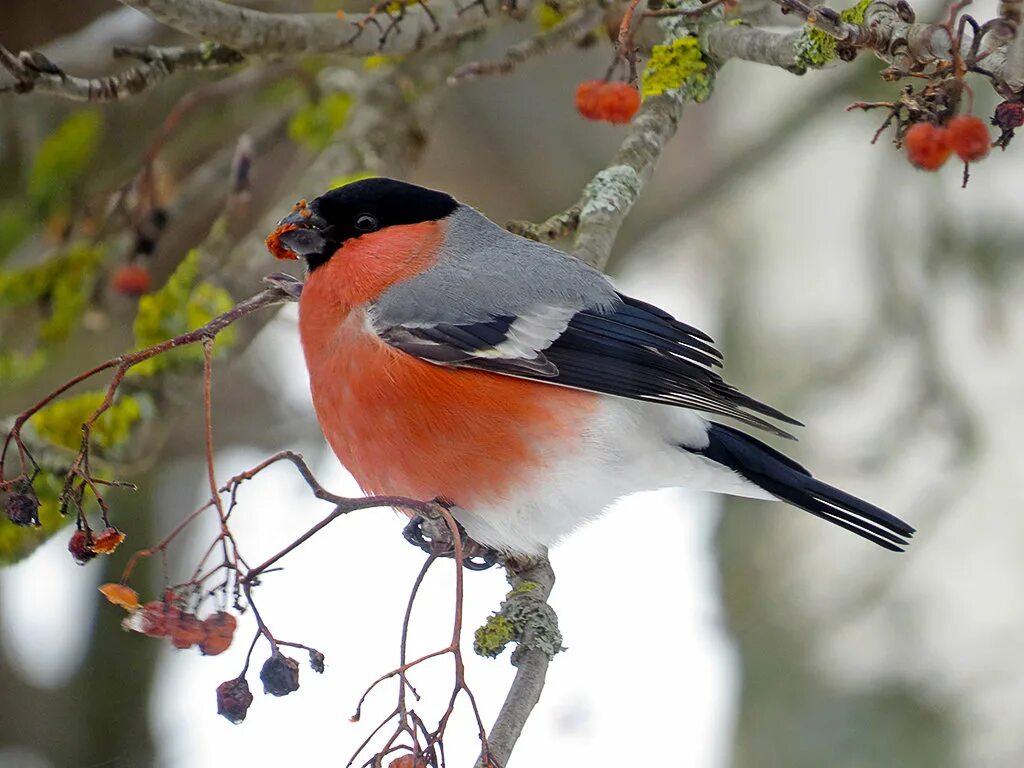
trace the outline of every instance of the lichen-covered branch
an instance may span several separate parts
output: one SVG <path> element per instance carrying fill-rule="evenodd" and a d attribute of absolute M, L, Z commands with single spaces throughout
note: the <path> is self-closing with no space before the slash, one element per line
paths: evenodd
<path fill-rule="evenodd" d="M 141 63 L 117 74 L 100 77 L 79 77 L 70 75 L 39 51 L 25 51 L 15 54 L 0 44 L 0 64 L 14 79 L 14 83 L 0 84 L 0 93 L 7 91 L 18 93 L 34 92 L 60 96 L 74 100 L 96 102 L 117 101 L 140 93 L 162 81 L 179 69 L 198 70 L 220 68 L 240 63 L 244 59 L 238 52 L 221 45 L 205 45 L 193 48 L 177 47 L 161 48 L 155 47 L 115 49 L 115 56 L 138 58 Z"/>
<path fill-rule="evenodd" d="M 685 102 L 678 93 L 667 93 L 647 99 L 636 116 L 624 141 L 610 164 L 596 175 L 585 188 L 581 197 L 578 228 L 574 245 L 574 254 L 587 263 L 600 269 L 606 265 L 619 229 L 649 178 L 665 146 L 675 133 L 682 115 Z"/>
<path fill-rule="evenodd" d="M 561 636 L 558 629 L 557 618 L 547 602 L 554 585 L 555 575 L 548 560 L 545 556 L 522 569 L 508 568 L 508 576 L 512 589 L 499 612 L 492 619 L 498 618 L 513 627 L 513 635 L 506 642 L 513 640 L 517 642 L 517 647 L 512 656 L 512 664 L 517 667 L 517 673 L 495 722 L 488 735 L 490 758 L 500 766 L 506 765 L 530 715 L 540 698 L 550 660 L 561 648 Z M 482 755 L 474 768 L 488 768 Z"/>
<path fill-rule="evenodd" d="M 375 14 L 298 13 L 294 14 L 270 13 L 248 9 L 215 0 L 119 0 L 156 20 L 192 36 L 221 43 L 243 53 L 265 56 L 289 56 L 314 53 L 343 53 L 361 56 L 380 54 L 399 55 L 422 50 L 484 26 L 490 20 L 508 9 L 508 5 L 500 0 L 427 0 L 421 3 L 400 0 L 397 9 L 385 8 Z M 518 14 L 528 12 L 534 0 L 518 0 L 514 7 Z"/>

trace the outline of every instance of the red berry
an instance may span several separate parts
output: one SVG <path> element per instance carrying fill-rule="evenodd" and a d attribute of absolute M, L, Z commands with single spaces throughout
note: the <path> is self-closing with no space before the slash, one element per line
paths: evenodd
<path fill-rule="evenodd" d="M 253 700 L 251 693 L 246 680 L 242 677 L 221 683 L 216 690 L 218 713 L 225 717 L 231 722 L 236 724 L 241 722 L 245 719 L 247 711 Z"/>
<path fill-rule="evenodd" d="M 91 535 L 85 531 L 80 529 L 75 531 L 70 540 L 68 545 L 68 549 L 77 563 L 83 565 L 96 556 Z"/>
<path fill-rule="evenodd" d="M 175 648 L 186 649 L 201 642 L 205 635 L 202 624 L 195 615 L 182 610 L 178 611 L 169 617 L 167 634 Z"/>
<path fill-rule="evenodd" d="M 1016 102 L 1004 101 L 996 107 L 991 123 L 1005 131 L 1020 127 L 1024 124 L 1024 102 Z"/>
<path fill-rule="evenodd" d="M 617 83 L 607 83 L 605 87 L 601 92 L 599 104 L 600 118 L 614 124 L 621 124 L 628 123 L 633 117 L 639 108 L 641 101 L 638 91 L 626 83 Z"/>
<path fill-rule="evenodd" d="M 991 139 L 987 128 L 981 119 L 972 115 L 961 115 L 950 120 L 947 127 L 949 135 L 949 144 L 959 157 L 965 162 L 972 162 L 980 160 L 988 154 L 991 147 Z"/>
<path fill-rule="evenodd" d="M 924 170 L 933 171 L 941 167 L 950 155 L 952 150 L 949 141 L 949 135 L 947 129 L 928 123 L 917 123 L 909 128 L 903 139 L 907 152 L 908 160 L 914 165 Z"/>
<path fill-rule="evenodd" d="M 237 624 L 236 617 L 226 612 L 220 611 L 206 618 L 202 623 L 204 635 L 199 644 L 200 651 L 205 655 L 218 655 L 230 647 Z"/>
<path fill-rule="evenodd" d="M 114 273 L 111 280 L 111 285 L 116 292 L 129 296 L 139 296 L 148 292 L 151 286 L 151 277 L 149 272 L 145 267 L 135 264 L 122 264 Z"/>
<path fill-rule="evenodd" d="M 601 91 L 607 83 L 601 80 L 590 80 L 580 83 L 576 90 L 575 101 L 578 112 L 584 117 L 588 119 L 595 120 L 600 119 L 599 115 Z"/>

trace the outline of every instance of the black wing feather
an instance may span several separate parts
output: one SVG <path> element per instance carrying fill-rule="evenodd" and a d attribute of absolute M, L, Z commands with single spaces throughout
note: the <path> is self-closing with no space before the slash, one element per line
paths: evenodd
<path fill-rule="evenodd" d="M 676 319 L 657 307 L 618 293 L 621 302 L 608 309 L 586 309 L 572 316 L 563 332 L 531 358 L 494 356 L 493 351 L 507 338 L 517 318 L 507 315 L 476 323 L 388 328 L 380 332 L 383 339 L 397 348 L 436 363 L 463 366 L 518 376 L 600 393 L 689 408 L 730 417 L 781 436 L 792 437 L 761 417 L 767 417 L 797 425 L 801 423 L 769 406 L 747 396 L 725 382 L 712 368 L 721 365 L 721 356 L 709 335 Z"/>

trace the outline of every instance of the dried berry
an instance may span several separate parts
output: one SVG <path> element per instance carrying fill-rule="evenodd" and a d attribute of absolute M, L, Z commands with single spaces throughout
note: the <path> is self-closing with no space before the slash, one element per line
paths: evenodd
<path fill-rule="evenodd" d="M 321 674 L 325 671 L 325 658 L 324 654 L 314 649 L 309 649 L 309 663 L 314 672 Z"/>
<path fill-rule="evenodd" d="M 397 758 L 390 762 L 388 768 L 428 768 L 428 763 L 425 757 L 421 756 L 415 756 L 408 754 Z"/>
<path fill-rule="evenodd" d="M 1021 127 L 1024 123 L 1024 102 L 1014 102 L 1004 101 L 997 106 L 991 121 L 992 125 L 996 126 L 1005 131 L 1011 130 Z"/>
<path fill-rule="evenodd" d="M 128 296 L 137 297 L 149 292 L 151 285 L 151 276 L 149 270 L 139 264 L 123 264 L 114 271 L 111 280 L 111 286 L 115 292 Z"/>
<path fill-rule="evenodd" d="M 280 651 L 275 651 L 271 657 L 264 663 L 260 673 L 260 678 L 264 685 L 264 692 L 276 696 L 284 696 L 298 689 L 299 664 L 296 660 L 283 655 Z"/>
<path fill-rule="evenodd" d="M 94 539 L 92 546 L 94 553 L 99 554 L 109 554 L 113 553 L 125 538 L 125 534 L 112 526 L 108 526 L 101 531 Z"/>
<path fill-rule="evenodd" d="M 903 139 L 909 161 L 914 165 L 922 169 L 932 171 L 936 170 L 942 166 L 948 158 L 952 151 L 949 141 L 949 135 L 947 129 L 927 123 L 917 123 L 909 128 Z"/>
<path fill-rule="evenodd" d="M 143 633 L 151 637 L 162 637 L 168 635 L 172 619 L 178 614 L 178 609 L 162 601 L 152 601 L 143 605 L 135 615 L 135 620 L 132 621 L 130 628 Z"/>
<path fill-rule="evenodd" d="M 108 583 L 100 586 L 98 589 L 106 598 L 111 603 L 131 611 L 138 609 L 140 605 L 137 592 L 124 584 Z"/>
<path fill-rule="evenodd" d="M 8 498 L 5 506 L 8 519 L 14 524 L 20 526 L 41 526 L 38 514 L 39 508 L 39 501 L 35 496 L 23 493 L 12 493 Z"/>
<path fill-rule="evenodd" d="M 989 153 L 991 146 L 991 139 L 987 128 L 981 119 L 972 115 L 961 115 L 950 120 L 947 127 L 950 145 L 963 162 L 975 162 L 982 159 Z"/>
<path fill-rule="evenodd" d="M 582 82 L 578 85 L 575 96 L 575 103 L 578 111 L 584 118 L 595 120 L 599 119 L 600 92 L 605 85 L 605 81 L 599 80 L 590 80 Z"/>
<path fill-rule="evenodd" d="M 202 622 L 203 636 L 199 643 L 200 651 L 205 655 L 218 655 L 230 647 L 237 624 L 237 620 L 232 614 L 221 611 L 208 617 Z"/>
<path fill-rule="evenodd" d="M 218 713 L 226 718 L 231 722 L 236 724 L 241 722 L 245 719 L 247 711 L 253 700 L 247 681 L 242 677 L 226 681 L 220 684 L 216 690 Z"/>
<path fill-rule="evenodd" d="M 79 529 L 74 532 L 69 542 L 68 549 L 74 559 L 79 565 L 83 565 L 96 556 L 96 552 L 94 551 L 92 538 L 90 532 Z"/>
<path fill-rule="evenodd" d="M 177 610 L 169 617 L 167 634 L 175 648 L 186 649 L 201 642 L 204 636 L 203 625 L 194 614 L 181 610 Z"/>

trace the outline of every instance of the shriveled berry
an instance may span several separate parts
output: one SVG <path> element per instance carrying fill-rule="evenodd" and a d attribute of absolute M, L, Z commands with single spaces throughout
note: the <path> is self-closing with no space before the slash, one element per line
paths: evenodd
<path fill-rule="evenodd" d="M 600 93 L 599 106 L 599 119 L 615 124 L 629 123 L 639 108 L 641 101 L 638 91 L 626 83 L 618 82 L 616 83 L 607 83 Z"/>
<path fill-rule="evenodd" d="M 172 620 L 179 610 L 162 601 L 152 601 L 143 605 L 136 615 L 138 617 L 137 626 L 133 628 L 151 637 L 163 637 L 169 633 Z"/>
<path fill-rule="evenodd" d="M 991 123 L 1004 131 L 1010 130 L 1021 127 L 1024 123 L 1024 102 L 1014 102 L 1004 101 L 996 107 Z"/>
<path fill-rule="evenodd" d="M 975 162 L 982 159 L 989 153 L 991 146 L 991 140 L 988 129 L 980 118 L 972 115 L 961 115 L 950 120 L 947 127 L 949 135 L 949 144 L 963 162 Z"/>
<path fill-rule="evenodd" d="M 275 651 L 272 655 L 264 664 L 260 673 L 260 678 L 264 685 L 264 692 L 276 696 L 283 696 L 295 691 L 299 688 L 299 664 L 295 659 L 285 656 L 279 651 Z"/>
<path fill-rule="evenodd" d="M 8 519 L 14 524 L 20 526 L 41 526 L 38 514 L 39 508 L 39 502 L 35 496 L 23 493 L 11 493 L 8 498 L 5 506 Z"/>
<path fill-rule="evenodd" d="M 325 658 L 324 654 L 314 649 L 310 649 L 309 654 L 309 663 L 314 672 L 321 674 L 325 671 Z"/>
<path fill-rule="evenodd" d="M 107 583 L 102 585 L 98 589 L 110 603 L 121 607 L 129 611 L 134 611 L 140 607 L 138 592 L 123 584 L 115 583 Z"/>
<path fill-rule="evenodd" d="M 230 647 L 237 624 L 236 618 L 230 613 L 219 611 L 202 621 L 203 636 L 199 643 L 199 649 L 205 655 L 218 655 Z"/>
<path fill-rule="evenodd" d="M 425 757 L 421 756 L 414 756 L 410 754 L 406 754 L 393 760 L 389 764 L 388 768 L 428 768 L 428 763 Z"/>
<path fill-rule="evenodd" d="M 186 649 L 201 642 L 204 636 L 202 623 L 198 620 L 194 614 L 181 610 L 176 610 L 168 622 L 168 635 L 175 648 Z"/>
<path fill-rule="evenodd" d="M 606 84 L 604 80 L 587 80 L 578 85 L 575 96 L 575 102 L 577 110 L 583 117 L 593 120 L 600 119 L 599 115 L 601 92 Z"/>
<path fill-rule="evenodd" d="M 152 279 L 149 270 L 139 264 L 123 264 L 114 271 L 111 280 L 111 286 L 118 293 L 128 296 L 137 297 L 150 291 Z"/>
<path fill-rule="evenodd" d="M 92 538 L 90 533 L 80 529 L 75 531 L 70 540 L 68 545 L 68 549 L 74 559 L 79 565 L 83 565 L 96 556 L 96 552 L 94 551 Z"/>
<path fill-rule="evenodd" d="M 220 684 L 216 690 L 218 713 L 234 724 L 244 721 L 247 711 L 253 700 L 249 687 L 244 677 L 226 681 Z"/>
<path fill-rule="evenodd" d="M 112 554 L 125 539 L 125 535 L 113 526 L 108 526 L 95 536 L 92 547 L 95 554 Z"/>
<path fill-rule="evenodd" d="M 941 167 L 948 158 L 952 151 L 949 141 L 948 131 L 944 128 L 927 123 L 917 123 L 909 128 L 904 136 L 903 142 L 906 148 L 908 160 L 914 165 L 924 170 L 933 171 Z"/>

